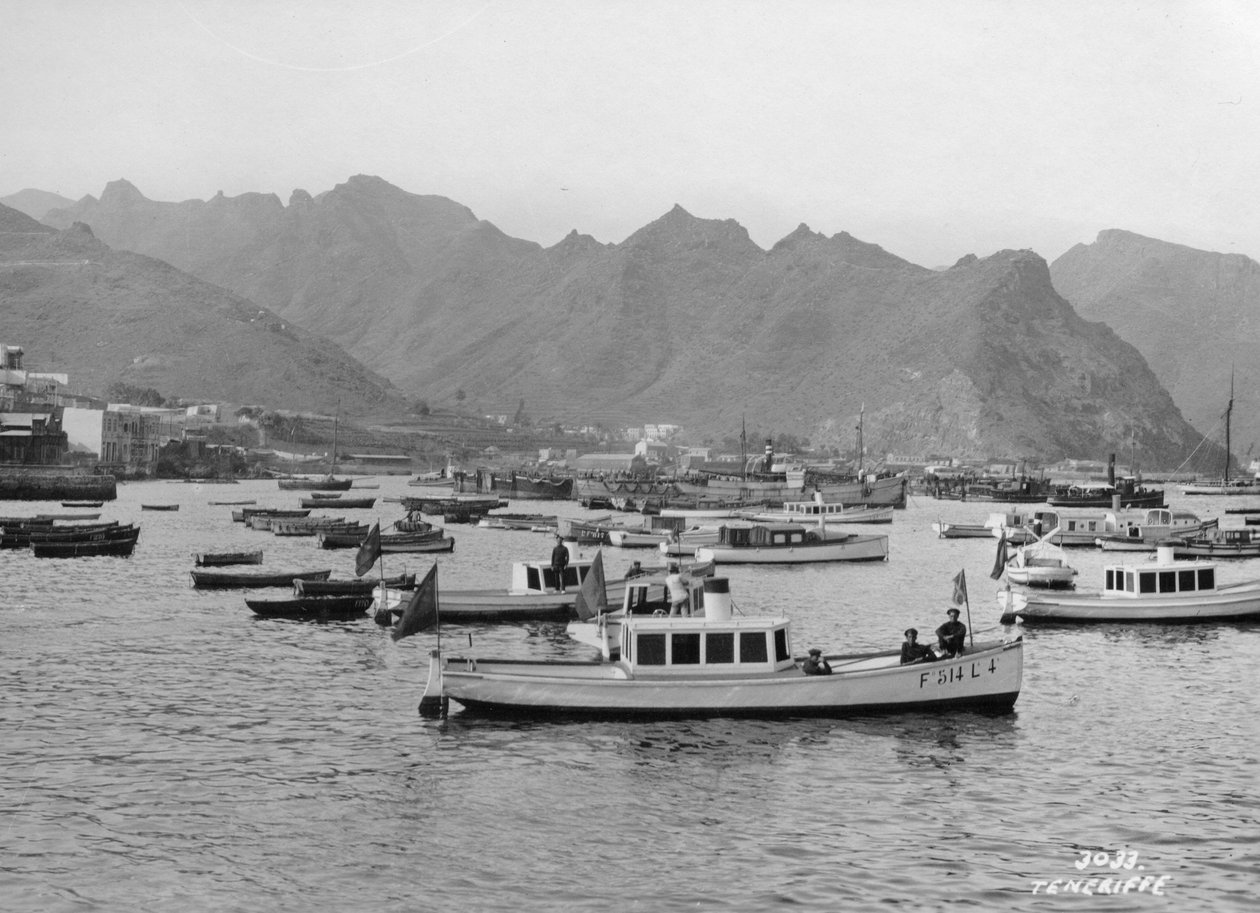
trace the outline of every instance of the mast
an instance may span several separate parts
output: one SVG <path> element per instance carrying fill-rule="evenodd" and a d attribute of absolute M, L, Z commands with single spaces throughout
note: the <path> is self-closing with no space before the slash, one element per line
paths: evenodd
<path fill-rule="evenodd" d="M 747 480 L 747 453 L 746 422 L 744 416 L 741 416 L 741 435 L 740 439 L 741 451 L 741 478 Z"/>
<path fill-rule="evenodd" d="M 857 464 L 858 468 L 857 475 L 861 480 L 864 460 L 863 425 L 864 417 L 864 402 L 860 409 L 857 428 Z"/>
<path fill-rule="evenodd" d="M 330 461 L 329 478 L 333 478 L 335 475 L 336 457 L 337 453 L 338 437 L 339 405 L 338 410 L 334 417 L 334 435 L 333 444 Z"/>
<path fill-rule="evenodd" d="M 1233 371 L 1231 367 L 1231 380 L 1230 395 L 1225 415 L 1225 458 L 1223 478 L 1227 486 L 1229 479 L 1231 440 L 1230 434 L 1231 428 L 1231 419 L 1234 397 L 1234 380 Z"/>

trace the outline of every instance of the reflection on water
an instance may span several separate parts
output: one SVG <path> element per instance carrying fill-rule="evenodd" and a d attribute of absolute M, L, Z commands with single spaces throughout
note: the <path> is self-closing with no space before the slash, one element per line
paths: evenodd
<path fill-rule="evenodd" d="M 447 909 L 469 906 L 520 913 L 618 903 L 661 910 L 761 911 L 778 906 L 939 908 L 953 903 L 994 910 L 1044 908 L 1030 893 L 1033 879 L 1077 877 L 1077 849 L 1127 847 L 1140 852 L 1148 871 L 1172 875 L 1168 903 L 1179 909 L 1245 909 L 1253 901 L 1255 834 L 1257 625 L 1010 627 L 1027 638 L 1024 689 L 1014 713 L 860 717 L 838 720 L 701 720 L 645 723 L 521 721 L 453 713 L 442 721 L 417 717 L 433 634 L 395 642 L 371 620 L 313 623 L 253 618 L 240 591 L 193 591 L 188 576 L 194 551 L 263 548 L 265 569 L 326 567 L 349 577 L 353 553 L 320 551 L 311 539 L 275 537 L 232 523 L 220 486 L 124 484 L 108 517 L 142 524 L 140 543 L 132 559 L 37 560 L 21 552 L 0 553 L 6 586 L 0 654 L 0 786 L 6 798 L 6 864 L 0 878 L 6 910 Z M 816 643 L 838 651 L 896 648 L 905 626 L 932 630 L 944 617 L 958 569 L 968 570 L 971 626 L 1000 633 L 992 543 L 934 538 L 931 521 L 983 521 L 986 505 L 920 501 L 895 517 L 888 564 L 728 571 L 735 601 L 742 611 L 781 610 L 793 617 L 795 647 Z M 502 587 L 514 558 L 547 556 L 551 543 L 539 533 L 458 527 L 456 552 L 438 558 L 442 588 Z M 562 622 L 442 627 L 443 648 L 472 655 L 589 658 L 591 649 L 568 642 Z M 232 496 L 288 507 L 296 497 L 261 482 L 233 486 Z M 386 574 L 427 571 L 432 557 L 387 556 Z M 1100 576 L 1100 553 L 1073 553 L 1083 584 Z M 604 558 L 611 578 L 644 553 L 608 549 Z M 1148 897 L 1112 899 L 1107 910 L 1151 910 Z M 401 509 L 381 501 L 367 517 L 388 524 Z M 145 501 L 180 502 L 180 512 L 139 512 Z M 381 498 L 407 493 L 403 480 L 382 479 Z M 1243 562 L 1229 566 L 1230 580 L 1260 574 Z M 582 514 L 576 503 L 536 507 Z"/>

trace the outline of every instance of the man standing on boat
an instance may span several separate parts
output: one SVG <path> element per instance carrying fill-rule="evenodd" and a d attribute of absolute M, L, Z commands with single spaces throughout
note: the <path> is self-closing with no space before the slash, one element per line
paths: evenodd
<path fill-rule="evenodd" d="M 570 559 L 568 550 L 561 537 L 557 534 L 556 543 L 551 555 L 551 567 L 555 577 L 557 592 L 565 593 L 565 584 L 564 575 Z"/>
<path fill-rule="evenodd" d="M 944 657 L 951 658 L 962 653 L 964 649 L 966 630 L 966 626 L 959 621 L 960 611 L 956 608 L 951 607 L 947 611 L 950 620 L 937 628 L 935 632 L 938 638 L 938 643 Z"/>
<path fill-rule="evenodd" d="M 666 587 L 671 605 L 670 616 L 691 615 L 687 584 L 681 572 L 679 564 L 670 564 L 666 583 Z"/>

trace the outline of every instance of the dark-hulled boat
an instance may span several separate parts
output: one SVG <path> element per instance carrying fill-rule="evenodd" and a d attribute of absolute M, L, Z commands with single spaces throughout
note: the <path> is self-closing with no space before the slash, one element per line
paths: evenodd
<path fill-rule="evenodd" d="M 254 565 L 261 565 L 263 561 L 263 550 L 227 552 L 212 552 L 198 553 L 194 555 L 196 565 L 200 567 L 213 567 L 245 564 Z"/>
<path fill-rule="evenodd" d="M 381 582 L 376 576 L 346 580 L 299 580 L 294 582 L 295 595 L 303 596 L 350 595 L 372 595 L 373 591 Z M 416 585 L 416 574 L 410 573 L 385 578 L 387 587 L 397 589 L 414 589 Z"/>
<path fill-rule="evenodd" d="M 201 589 L 267 588 L 276 587 L 292 587 L 295 580 L 327 580 L 331 575 L 331 568 L 325 570 L 269 572 L 241 572 L 194 570 L 190 571 L 193 587 Z"/>
<path fill-rule="evenodd" d="M 298 596 L 281 599 L 245 599 L 246 604 L 256 615 L 266 618 L 296 618 L 320 620 L 346 620 L 364 616 L 373 603 L 373 596 L 352 594 L 346 595 Z"/>

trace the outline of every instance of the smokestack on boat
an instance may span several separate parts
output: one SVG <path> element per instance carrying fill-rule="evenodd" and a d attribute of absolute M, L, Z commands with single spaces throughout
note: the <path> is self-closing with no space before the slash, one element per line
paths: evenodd
<path fill-rule="evenodd" d="M 1179 540 L 1172 538 L 1167 538 L 1158 540 L 1156 550 L 1156 563 L 1161 564 L 1172 564 L 1175 558 L 1174 547 L 1179 544 Z"/>
<path fill-rule="evenodd" d="M 732 611 L 728 578 L 711 577 L 704 580 L 704 615 L 705 619 L 727 620 L 731 619 Z"/>

